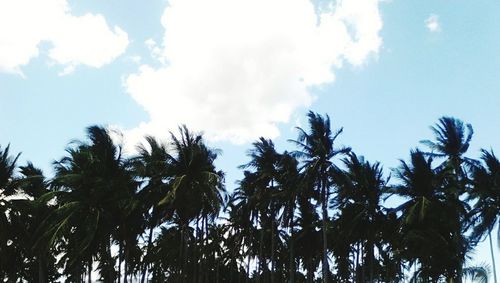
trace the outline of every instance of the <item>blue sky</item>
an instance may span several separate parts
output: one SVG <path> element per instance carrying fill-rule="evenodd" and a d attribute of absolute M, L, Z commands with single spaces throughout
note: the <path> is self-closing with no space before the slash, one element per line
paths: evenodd
<path fill-rule="evenodd" d="M 338 140 L 370 160 L 378 160 L 388 169 L 393 167 L 424 139 L 432 138 L 429 128 L 442 115 L 451 115 L 473 124 L 475 131 L 470 157 L 477 157 L 479 148 L 485 147 L 500 151 L 500 2 L 483 0 L 387 1 L 352 0 L 336 3 L 324 0 L 310 4 L 308 0 L 278 1 L 173 0 L 131 1 L 118 0 L 46 1 L 47 5 L 30 9 L 37 1 L 0 1 L 0 145 L 11 143 L 12 151 L 22 151 L 22 161 L 30 160 L 50 173 L 51 161 L 63 156 L 66 145 L 73 139 L 83 138 L 85 127 L 94 124 L 108 125 L 124 130 L 129 150 L 144 132 L 163 137 L 180 122 L 204 130 L 212 146 L 224 150 L 218 165 L 227 173 L 229 190 L 240 176 L 236 166 L 246 162 L 245 152 L 252 140 L 260 135 L 272 136 L 280 149 L 292 149 L 286 140 L 296 136 L 295 125 L 306 126 L 305 114 L 309 109 L 330 115 L 334 127 L 344 126 L 344 133 Z M 480 261 L 490 261 L 482 246 L 476 254 Z"/>

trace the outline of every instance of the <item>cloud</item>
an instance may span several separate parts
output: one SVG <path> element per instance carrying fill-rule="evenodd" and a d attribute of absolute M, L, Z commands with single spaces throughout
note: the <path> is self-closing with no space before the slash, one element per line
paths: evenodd
<path fill-rule="evenodd" d="M 440 23 L 439 20 L 439 16 L 434 14 L 431 14 L 424 22 L 427 28 L 430 32 L 437 32 L 441 31 Z"/>
<path fill-rule="evenodd" d="M 103 16 L 99 14 L 85 14 L 81 16 L 73 16 L 66 0 L 1 0 L 0 5 L 0 71 L 22 74 L 21 67 L 28 64 L 34 58 L 40 55 L 40 43 L 45 42 L 49 43 L 48 56 L 53 63 L 62 65 L 64 69 L 60 74 L 66 74 L 72 72 L 78 64 L 98 68 L 109 63 L 124 52 L 129 42 L 127 33 L 116 26 L 110 27 Z"/>
<path fill-rule="evenodd" d="M 333 82 L 335 78 L 334 70 L 347 63 L 357 66 L 364 64 L 369 56 L 377 54 L 382 44 L 379 33 L 382 27 L 378 0 L 353 0 L 341 1 L 319 10 L 308 0 L 170 0 L 160 20 L 165 30 L 161 43 L 150 39 L 146 43 L 157 66 L 141 65 L 137 72 L 129 75 L 124 82 L 126 90 L 149 114 L 151 120 L 143 122 L 136 128 L 127 132 L 134 142 L 145 133 L 165 136 L 168 130 L 174 129 L 181 123 L 195 130 L 203 130 L 210 140 L 227 140 L 237 143 L 247 142 L 261 135 L 272 138 L 279 135 L 278 124 L 288 122 L 293 112 L 299 108 L 307 107 L 314 101 L 310 88 Z"/>

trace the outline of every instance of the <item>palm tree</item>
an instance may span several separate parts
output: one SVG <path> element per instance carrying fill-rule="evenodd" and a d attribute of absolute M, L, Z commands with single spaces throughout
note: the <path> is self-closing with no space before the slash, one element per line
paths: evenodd
<path fill-rule="evenodd" d="M 369 162 L 351 152 L 348 157 L 342 160 L 347 170 L 342 170 L 338 168 L 331 169 L 337 190 L 337 196 L 332 200 L 333 206 L 341 211 L 338 220 L 340 227 L 338 234 L 346 234 L 343 238 L 348 240 L 351 247 L 360 246 L 364 253 L 360 255 L 364 257 L 368 267 L 367 274 L 368 280 L 365 280 L 365 272 L 361 272 L 361 281 L 358 277 L 355 281 L 362 282 L 373 282 L 376 276 L 380 278 L 381 274 L 375 275 L 375 247 L 380 247 L 385 243 L 381 237 L 381 229 L 384 225 L 385 217 L 382 205 L 381 207 L 382 196 L 387 190 L 388 179 L 383 177 L 383 170 L 379 163 L 370 164 Z M 339 261 L 348 260 L 348 257 L 338 256 Z M 382 249 L 379 249 L 378 254 L 384 253 Z"/>
<path fill-rule="evenodd" d="M 437 124 L 431 127 L 431 129 L 435 136 L 436 141 L 426 140 L 420 142 L 429 147 L 432 151 L 426 154 L 435 158 L 446 158 L 446 161 L 440 166 L 450 166 L 455 172 L 457 179 L 464 180 L 468 177 L 462 165 L 473 165 L 477 163 L 475 160 L 468 158 L 464 156 L 468 149 L 474 132 L 471 124 L 464 124 L 461 120 L 451 117 L 442 117 Z"/>
<path fill-rule="evenodd" d="M 49 183 L 40 169 L 35 167 L 30 161 L 28 164 L 20 167 L 20 177 L 18 180 L 17 193 L 19 197 L 10 201 L 14 209 L 10 214 L 11 220 L 14 224 L 12 228 L 16 231 L 17 240 L 21 245 L 20 253 L 22 257 L 29 260 L 24 260 L 26 263 L 26 276 L 24 279 L 31 282 L 36 282 L 44 283 L 55 280 L 58 275 L 57 271 L 55 267 L 56 259 L 53 251 L 33 248 L 36 239 L 35 235 L 39 225 L 47 215 L 51 212 L 52 208 L 45 203 L 43 196 L 50 192 Z"/>
<path fill-rule="evenodd" d="M 278 197 L 283 205 L 283 214 L 282 218 L 284 227 L 288 227 L 289 237 L 289 249 L 288 282 L 293 283 L 295 282 L 296 267 L 295 252 L 295 246 L 296 236 L 295 234 L 296 218 L 295 214 L 297 209 L 298 199 L 302 189 L 303 183 L 302 176 L 299 171 L 299 164 L 297 159 L 288 152 L 284 152 L 279 161 L 277 171 L 277 181 L 280 185 L 281 188 Z"/>
<path fill-rule="evenodd" d="M 330 183 L 328 172 L 334 167 L 333 160 L 337 156 L 346 154 L 351 150 L 348 147 L 334 148 L 334 142 L 344 129 L 341 128 L 333 132 L 330 127 L 330 119 L 328 115 L 324 117 L 311 111 L 308 114 L 309 132 L 297 126 L 299 133 L 297 140 L 291 140 L 295 145 L 299 147 L 299 151 L 293 152 L 304 161 L 304 172 L 307 181 L 315 190 L 319 192 L 319 197 L 318 201 L 321 206 L 322 214 L 322 224 L 323 248 L 322 267 L 323 283 L 328 282 L 328 278 L 329 268 L 328 269 L 327 238 L 328 206 L 330 191 Z"/>
<path fill-rule="evenodd" d="M 3 150 L 0 146 L 0 232 L 0 254 L 3 254 L 0 258 L 0 280 L 4 281 L 6 277 L 8 281 L 16 279 L 16 266 L 17 264 L 13 259 L 17 258 L 17 245 L 14 241 L 15 236 L 12 232 L 12 224 L 8 216 L 12 208 L 11 202 L 9 201 L 9 197 L 16 193 L 17 187 L 17 176 L 15 175 L 17 167 L 16 163 L 20 155 L 20 153 L 14 156 L 10 156 L 10 145 L 7 145 Z"/>
<path fill-rule="evenodd" d="M 253 148 L 248 152 L 248 156 L 251 158 L 250 162 L 239 167 L 241 168 L 248 168 L 250 167 L 254 169 L 253 176 L 254 180 L 251 183 L 255 188 L 253 197 L 257 200 L 255 204 L 258 208 L 259 212 L 260 229 L 261 237 L 259 243 L 259 262 L 262 274 L 266 265 L 263 253 L 264 241 L 264 234 L 266 230 L 266 220 L 268 217 L 269 221 L 271 244 L 271 283 L 274 283 L 275 253 L 274 248 L 276 231 L 276 214 L 278 210 L 276 198 L 276 188 L 277 168 L 280 156 L 276 151 L 273 142 L 260 137 L 259 141 L 253 143 Z"/>
<path fill-rule="evenodd" d="M 257 241 L 256 233 L 260 210 L 258 204 L 260 200 L 256 197 L 260 195 L 256 193 L 257 187 L 254 185 L 257 179 L 257 176 L 254 172 L 244 171 L 244 178 L 239 183 L 239 185 L 232 194 L 228 203 L 230 210 L 230 220 L 231 226 L 235 235 L 241 235 L 241 238 L 237 240 L 241 243 L 242 252 L 246 257 L 246 275 L 247 283 L 251 277 L 250 266 L 251 259 L 257 254 L 263 256 L 260 252 L 261 248 L 258 247 L 262 241 Z"/>
<path fill-rule="evenodd" d="M 141 271 L 141 283 L 145 282 L 148 264 L 151 264 L 150 256 L 150 252 L 152 248 L 154 235 L 153 230 L 170 217 L 168 217 L 172 213 L 170 208 L 165 205 L 160 206 L 158 203 L 170 193 L 171 187 L 168 182 L 171 177 L 169 174 L 169 156 L 167 146 L 151 136 L 145 137 L 146 143 L 137 147 L 138 155 L 132 158 L 131 163 L 133 168 L 134 174 L 142 184 L 141 189 L 138 193 L 138 197 L 142 206 L 143 212 L 146 218 L 146 225 L 149 230 L 148 233 L 146 249 L 144 257 L 144 262 Z"/>
<path fill-rule="evenodd" d="M 489 240 L 492 262 L 494 279 L 496 283 L 497 279 L 493 246 L 491 238 L 491 233 L 496 225 L 500 222 L 500 162 L 492 151 L 487 151 L 483 149 L 481 158 L 483 161 L 484 165 L 475 166 L 473 170 L 473 188 L 468 199 L 476 201 L 471 213 L 474 225 L 473 232 L 471 236 L 476 242 L 481 240 L 485 235 L 489 235 Z M 500 228 L 497 229 L 498 242 L 500 246 Z"/>
<path fill-rule="evenodd" d="M 63 240 L 67 249 L 63 258 L 66 263 L 66 273 L 79 273 L 83 263 L 87 263 L 87 271 L 88 281 L 91 281 L 92 264 L 94 257 L 101 263 L 98 267 L 105 281 L 113 281 L 116 276 L 113 257 L 111 255 L 112 236 L 115 232 L 119 223 L 117 217 L 123 211 L 119 205 L 131 196 L 136 189 L 136 185 L 127 169 L 126 160 L 122 157 L 120 145 L 114 144 L 109 132 L 105 128 L 97 126 L 87 128 L 88 142 L 74 142 L 75 146 L 67 149 L 68 156 L 54 163 L 56 172 L 52 185 L 57 191 L 49 193 L 48 199 L 57 201 L 57 208 L 40 225 L 45 228 L 36 244 L 52 247 L 57 240 Z"/>
<path fill-rule="evenodd" d="M 447 183 L 449 172 L 432 168 L 432 157 L 426 158 L 426 154 L 418 150 L 411 151 L 411 164 L 402 161 L 396 175 L 402 184 L 395 187 L 396 194 L 408 200 L 394 210 L 402 212 L 400 232 L 402 236 L 402 257 L 415 265 L 420 264 L 421 277 L 436 280 L 442 276 L 453 278 L 454 282 L 461 282 L 461 272 L 467 248 L 462 241 L 457 242 L 457 229 L 460 234 L 461 224 L 457 217 L 459 207 L 449 201 L 447 194 Z"/>
<path fill-rule="evenodd" d="M 449 223 L 455 226 L 452 232 L 453 237 L 452 241 L 456 244 L 457 251 L 462 254 L 456 263 L 456 281 L 461 281 L 461 269 L 464 264 L 465 259 L 465 255 L 470 249 L 470 244 L 463 234 L 467 231 L 470 225 L 468 214 L 469 207 L 467 203 L 461 200 L 460 196 L 469 191 L 471 182 L 469 177 L 471 169 L 477 164 L 476 160 L 466 157 L 465 155 L 470 145 L 473 134 L 473 127 L 469 124 L 464 124 L 461 120 L 451 117 L 442 117 L 435 126 L 430 127 L 435 136 L 435 141 L 424 140 L 422 143 L 428 146 L 432 151 L 426 154 L 438 158 L 447 158 L 437 169 L 446 172 L 446 190 L 444 191 L 450 211 L 455 210 L 456 212 L 449 215 L 450 219 Z"/>
<path fill-rule="evenodd" d="M 168 154 L 169 173 L 171 188 L 170 192 L 159 202 L 159 206 L 166 205 L 172 208 L 179 220 L 181 227 L 181 244 L 184 245 L 184 251 L 181 251 L 181 257 L 184 261 L 183 273 L 186 273 L 187 263 L 187 235 L 189 223 L 196 219 L 203 219 L 206 228 L 209 219 L 213 219 L 218 213 L 223 205 L 225 192 L 224 183 L 224 175 L 222 171 L 217 171 L 214 162 L 217 157 L 217 151 L 209 148 L 205 144 L 201 134 L 194 134 L 189 131 L 185 125 L 179 128 L 180 134 L 180 138 L 171 133 L 173 155 Z"/>

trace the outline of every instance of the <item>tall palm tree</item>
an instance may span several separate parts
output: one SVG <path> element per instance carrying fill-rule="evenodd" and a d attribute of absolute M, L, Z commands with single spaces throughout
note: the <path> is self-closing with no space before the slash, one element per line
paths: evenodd
<path fill-rule="evenodd" d="M 171 132 L 171 143 L 173 154 L 168 154 L 169 173 L 171 188 L 170 192 L 159 202 L 159 206 L 166 205 L 172 208 L 179 220 L 181 231 L 181 242 L 184 247 L 181 258 L 185 261 L 183 271 L 186 272 L 187 264 L 187 243 L 186 239 L 189 223 L 196 219 L 202 218 L 205 223 L 214 218 L 218 213 L 223 205 L 225 193 L 224 180 L 224 175 L 222 171 L 216 169 L 214 162 L 217 157 L 217 151 L 209 148 L 205 144 L 201 134 L 194 134 L 189 131 L 185 125 L 179 128 L 180 134 L 179 138 Z"/>
<path fill-rule="evenodd" d="M 328 272 L 329 274 L 327 247 L 328 249 L 327 238 L 328 206 L 330 191 L 330 181 L 328 172 L 334 167 L 333 160 L 335 157 L 346 154 L 351 150 L 347 147 L 334 148 L 334 143 L 337 138 L 342 132 L 342 128 L 332 132 L 330 125 L 330 119 L 328 115 L 324 117 L 311 111 L 308 114 L 309 132 L 297 126 L 299 133 L 297 140 L 290 140 L 300 149 L 294 153 L 305 162 L 303 167 L 307 182 L 319 193 L 319 197 L 318 201 L 321 207 L 322 213 L 322 224 L 323 248 L 322 267 L 323 283 L 328 282 Z"/>
<path fill-rule="evenodd" d="M 497 282 L 497 278 L 494 254 L 494 250 L 491 238 L 491 233 L 496 225 L 500 224 L 500 162 L 493 151 L 487 151 L 483 149 L 481 158 L 484 164 L 474 167 L 473 172 L 473 188 L 468 199 L 476 201 L 471 213 L 474 225 L 471 238 L 475 241 L 480 241 L 486 234 L 489 238 L 490 249 L 492 261 L 493 272 L 495 283 Z M 497 229 L 498 242 L 500 246 L 500 228 Z"/>
<path fill-rule="evenodd" d="M 457 249 L 462 249 L 460 258 L 456 265 L 457 272 L 455 280 L 461 281 L 461 269 L 465 262 L 465 255 L 470 249 L 470 244 L 465 237 L 464 234 L 470 226 L 468 214 L 470 208 L 468 204 L 459 198 L 470 190 L 470 170 L 477 164 L 476 160 L 466 157 L 465 155 L 470 146 L 473 135 L 473 129 L 471 124 L 464 124 L 461 120 L 451 117 L 441 117 L 437 124 L 431 127 L 435 137 L 435 141 L 424 140 L 422 143 L 428 146 L 432 151 L 426 154 L 437 158 L 445 158 L 445 161 L 436 169 L 446 172 L 446 190 L 444 191 L 450 210 L 455 210 L 454 215 L 449 214 L 450 218 L 449 224 L 453 223 L 456 231 L 452 231 L 453 239 Z"/>
<path fill-rule="evenodd" d="M 231 225 L 235 233 L 241 234 L 242 238 L 240 239 L 243 249 L 242 254 L 246 255 L 246 263 L 247 283 L 250 279 L 251 275 L 250 268 L 250 262 L 253 257 L 258 254 L 260 260 L 262 255 L 260 246 L 261 246 L 262 241 L 256 239 L 256 234 L 260 211 L 259 204 L 261 200 L 257 197 L 261 195 L 256 192 L 258 188 L 255 184 L 258 177 L 254 172 L 244 171 L 244 178 L 238 182 L 239 186 L 235 190 L 231 196 L 229 201 L 230 213 L 230 219 Z"/>
<path fill-rule="evenodd" d="M 21 243 L 20 255 L 25 258 L 30 260 L 24 260 L 26 263 L 26 274 L 24 279 L 31 282 L 35 282 L 44 283 L 55 280 L 58 275 L 55 265 L 56 261 L 56 257 L 54 250 L 34 249 L 33 247 L 36 240 L 36 232 L 38 226 L 51 211 L 52 207 L 46 204 L 43 198 L 44 195 L 50 192 L 49 183 L 40 169 L 35 167 L 30 161 L 26 166 L 19 167 L 19 173 L 18 186 L 17 190 L 18 198 L 11 200 L 12 205 L 15 209 L 10 214 L 11 221 L 16 223 L 12 228 L 16 231 L 17 239 Z"/>
<path fill-rule="evenodd" d="M 122 157 L 121 146 L 114 143 L 108 130 L 103 127 L 92 126 L 87 128 L 88 142 L 75 142 L 73 147 L 67 148 L 68 156 L 54 163 L 56 175 L 51 183 L 57 191 L 50 193 L 48 199 L 57 201 L 57 207 L 42 223 L 41 227 L 46 227 L 36 243 L 40 245 L 52 246 L 59 239 L 64 239 L 67 248 L 65 256 L 67 273 L 80 269 L 83 263 L 87 264 L 88 281 L 91 281 L 92 265 L 94 257 L 100 263 L 98 268 L 105 281 L 112 281 L 116 277 L 115 264 L 111 252 L 112 236 L 115 232 L 119 223 L 117 217 L 122 211 L 119 204 L 130 197 L 136 189 L 136 185 L 127 168 L 126 160 Z"/>
<path fill-rule="evenodd" d="M 279 161 L 277 171 L 277 181 L 281 187 L 278 196 L 279 200 L 283 207 L 283 215 L 282 219 L 284 227 L 288 227 L 289 237 L 289 249 L 288 282 L 293 283 L 295 282 L 295 275 L 297 271 L 295 256 L 295 240 L 296 242 L 295 228 L 297 220 L 295 215 L 297 208 L 299 196 L 303 187 L 303 183 L 302 176 L 299 171 L 299 165 L 298 161 L 294 156 L 287 152 L 283 152 Z"/>
<path fill-rule="evenodd" d="M 413 264 L 419 264 L 422 277 L 436 280 L 443 276 L 460 283 L 461 277 L 461 272 L 467 248 L 462 241 L 457 242 L 456 232 L 460 233 L 461 224 L 457 218 L 458 208 L 447 196 L 448 172 L 433 168 L 432 163 L 432 157 L 426 158 L 426 154 L 418 150 L 411 151 L 411 163 L 408 164 L 403 160 L 396 174 L 401 183 L 395 187 L 395 193 L 408 200 L 395 209 L 401 212 L 401 222 L 400 232 L 402 236 L 402 244 L 404 248 L 401 252 L 403 257 Z"/>
<path fill-rule="evenodd" d="M 21 153 L 11 157 L 9 144 L 4 148 L 0 147 L 0 232 L 0 254 L 3 254 L 0 258 L 0 280 L 4 281 L 7 277 L 10 281 L 16 278 L 16 263 L 11 259 L 14 259 L 17 253 L 16 249 L 17 243 L 14 243 L 14 236 L 12 232 L 12 224 L 8 216 L 8 215 L 12 208 L 9 198 L 11 196 L 17 191 L 17 178 L 16 174 L 17 166 L 17 161 Z"/>
<path fill-rule="evenodd" d="M 375 277 L 380 278 L 380 274 L 375 275 L 375 260 L 375 248 L 383 246 L 384 242 L 381 238 L 381 229 L 384 225 L 385 217 L 382 205 L 381 204 L 383 195 L 387 190 L 388 179 L 384 178 L 382 168 L 379 163 L 372 164 L 351 152 L 348 157 L 343 159 L 346 170 L 334 168 L 332 172 L 337 190 L 337 195 L 332 201 L 334 207 L 340 210 L 339 220 L 341 227 L 339 234 L 343 234 L 348 233 L 344 237 L 349 240 L 351 247 L 355 247 L 359 243 L 364 253 L 365 262 L 367 263 L 367 276 L 368 280 L 365 279 L 365 272 L 361 273 L 361 281 L 358 277 L 355 281 L 362 282 L 373 282 Z M 384 253 L 382 249 L 379 249 L 378 254 Z M 341 260 L 347 260 L 347 258 L 338 257 Z"/>
<path fill-rule="evenodd" d="M 150 136 L 145 136 L 146 144 L 142 144 L 137 147 L 138 154 L 130 160 L 135 176 L 141 183 L 141 189 L 138 193 L 138 197 L 142 206 L 148 230 L 147 244 L 144 256 L 143 265 L 141 269 L 141 283 L 144 283 L 146 279 L 147 268 L 151 263 L 150 256 L 150 252 L 152 248 L 154 235 L 153 234 L 154 229 L 167 220 L 172 213 L 171 208 L 165 205 L 160 206 L 158 203 L 170 193 L 171 187 L 168 182 L 171 177 L 169 174 L 169 154 L 167 149 L 167 145 Z"/>
<path fill-rule="evenodd" d="M 278 210 L 276 198 L 277 193 L 276 189 L 277 167 L 281 156 L 275 150 L 274 144 L 271 140 L 267 140 L 261 137 L 259 140 L 253 143 L 253 148 L 247 153 L 251 160 L 246 164 L 239 167 L 242 168 L 251 168 L 255 170 L 253 173 L 255 178 L 251 184 L 255 188 L 253 197 L 257 200 L 256 202 L 259 212 L 259 217 L 261 238 L 259 242 L 259 262 L 262 274 L 264 271 L 266 261 L 263 254 L 264 240 L 264 235 L 267 227 L 265 219 L 269 219 L 269 227 L 271 242 L 271 283 L 274 283 L 275 252 L 274 249 L 276 230 L 276 214 Z"/>

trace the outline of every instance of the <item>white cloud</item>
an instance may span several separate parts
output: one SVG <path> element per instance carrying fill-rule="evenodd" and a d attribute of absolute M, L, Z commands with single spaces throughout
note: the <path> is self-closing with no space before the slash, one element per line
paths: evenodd
<path fill-rule="evenodd" d="M 439 20 L 439 16 L 434 14 L 431 14 L 424 22 L 427 28 L 430 32 L 437 32 L 441 31 L 440 23 Z"/>
<path fill-rule="evenodd" d="M 334 70 L 340 68 L 346 62 L 356 66 L 364 64 L 369 56 L 378 52 L 382 43 L 379 33 L 382 23 L 377 0 L 353 0 L 339 1 L 316 14 L 313 4 L 308 0 L 170 0 L 161 21 L 165 31 L 162 41 L 159 45 L 152 39 L 145 43 L 161 66 L 142 65 L 137 72 L 128 76 L 125 81 L 126 91 L 150 114 L 150 120 L 129 131 L 128 135 L 134 142 L 145 133 L 165 136 L 168 130 L 175 129 L 177 125 L 184 124 L 196 130 L 203 130 L 211 140 L 229 140 L 236 143 L 245 142 L 260 136 L 275 137 L 279 134 L 278 123 L 288 122 L 295 109 L 309 106 L 313 99 L 309 87 L 333 82 L 335 78 Z"/>
<path fill-rule="evenodd" d="M 0 71 L 17 73 L 21 73 L 21 67 L 27 64 L 40 53 L 39 46 L 41 42 L 48 42 L 49 46 L 48 55 L 50 59 L 54 63 L 62 65 L 64 69 L 60 74 L 66 74 L 73 71 L 76 66 L 83 65 L 98 68 L 109 63 L 125 51 L 129 41 L 127 33 L 117 27 L 110 27 L 103 16 L 99 14 L 87 14 L 80 16 L 73 16 L 66 0 L 0 0 Z"/>

